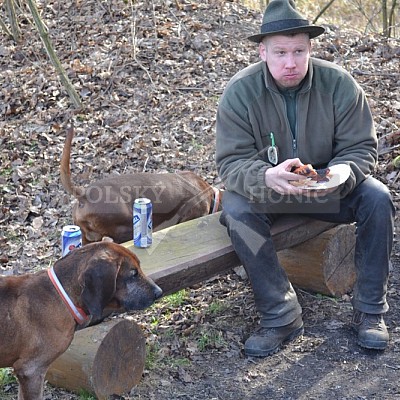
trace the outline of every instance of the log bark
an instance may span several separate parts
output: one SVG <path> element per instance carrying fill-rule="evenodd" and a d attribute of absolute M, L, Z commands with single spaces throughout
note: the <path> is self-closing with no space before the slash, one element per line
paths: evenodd
<path fill-rule="evenodd" d="M 78 393 L 83 390 L 95 394 L 99 400 L 106 400 L 112 395 L 120 395 L 127 394 L 136 385 L 140 382 L 145 364 L 145 339 L 140 327 L 133 321 L 126 319 L 113 319 L 104 323 L 77 331 L 71 344 L 65 353 L 52 363 L 47 373 L 46 378 L 50 384 Z"/>
<path fill-rule="evenodd" d="M 311 291 L 332 296 L 340 296 L 350 291 L 354 285 L 356 274 L 354 262 L 355 242 L 355 225 L 339 225 L 300 245 L 278 252 L 278 257 L 290 280 L 296 286 Z"/>

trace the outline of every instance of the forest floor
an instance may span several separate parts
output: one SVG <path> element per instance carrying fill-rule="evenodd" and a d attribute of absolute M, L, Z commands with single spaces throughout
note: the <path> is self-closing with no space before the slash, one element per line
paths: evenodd
<path fill-rule="evenodd" d="M 59 177 L 59 164 L 67 125 L 73 120 L 76 132 L 72 152 L 72 171 L 75 181 L 83 185 L 96 178 L 127 172 L 192 170 L 212 184 L 219 184 L 214 161 L 215 143 L 215 116 L 219 98 L 227 82 L 237 71 L 258 59 L 256 47 L 246 40 L 247 36 L 259 30 L 261 15 L 234 2 L 144 1 L 131 2 L 109 1 L 62 2 L 47 0 L 39 5 L 56 52 L 84 103 L 84 109 L 76 112 L 49 61 L 27 11 L 20 20 L 23 37 L 19 44 L 0 36 L 0 273 L 4 275 L 19 274 L 46 268 L 60 258 L 60 233 L 63 226 L 71 223 L 72 200 L 62 188 Z M 148 310 L 132 315 L 146 333 L 148 353 L 145 371 L 141 383 L 122 399 L 177 400 L 341 399 L 346 400 L 400 399 L 400 246 L 396 235 L 388 295 L 390 309 L 386 318 L 391 337 L 388 349 L 382 353 L 360 349 L 350 328 L 351 312 L 350 293 L 340 298 L 331 298 L 297 289 L 304 314 L 305 334 L 273 356 L 262 359 L 246 358 L 243 353 L 243 342 L 258 324 L 249 283 L 233 271 L 163 300 Z M 391 189 L 398 212 L 400 206 L 400 172 L 391 162 L 400 152 L 400 89 L 400 42 L 329 25 L 326 34 L 314 40 L 313 55 L 336 63 L 350 71 L 367 93 L 379 136 L 380 156 L 375 175 Z M 45 400 L 83 398 L 46 384 Z M 0 388 L 0 399 L 16 399 L 17 385 L 13 382 Z M 400 218 L 396 215 L 397 232 Z"/>

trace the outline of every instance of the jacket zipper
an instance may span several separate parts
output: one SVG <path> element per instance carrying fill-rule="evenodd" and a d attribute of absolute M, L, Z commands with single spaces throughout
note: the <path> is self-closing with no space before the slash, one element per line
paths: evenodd
<path fill-rule="evenodd" d="M 296 158 L 298 154 L 297 151 L 297 142 L 296 137 L 294 131 L 293 133 L 291 129 L 290 130 L 292 138 L 292 144 L 293 158 Z M 287 114 L 287 103 L 282 93 L 281 95 L 285 108 L 285 118 L 290 129 L 290 125 L 289 120 Z M 297 132 L 297 96 L 296 94 L 295 103 L 295 109 L 296 119 L 295 128 Z"/>
<path fill-rule="evenodd" d="M 298 156 L 297 147 L 297 139 L 298 125 L 297 110 L 297 106 L 298 100 L 297 102 L 298 97 L 298 93 L 296 93 L 294 99 L 294 105 L 295 123 L 295 132 L 292 132 L 293 139 L 292 140 L 293 157 L 297 157 Z"/>
<path fill-rule="evenodd" d="M 296 138 L 294 138 L 292 139 L 292 143 L 293 153 L 294 157 L 297 157 L 297 143 Z"/>
<path fill-rule="evenodd" d="M 292 144 L 293 158 L 296 158 L 297 156 L 297 140 L 294 133 L 293 133 L 291 129 L 290 128 L 290 132 L 292 137 Z M 287 116 L 286 119 L 288 121 L 288 125 L 290 126 Z M 296 120 L 296 124 L 297 126 L 297 122 Z"/>

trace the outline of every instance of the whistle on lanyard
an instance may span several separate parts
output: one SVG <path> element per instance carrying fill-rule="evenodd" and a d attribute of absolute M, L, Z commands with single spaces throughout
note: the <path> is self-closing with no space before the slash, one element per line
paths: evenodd
<path fill-rule="evenodd" d="M 270 133 L 271 144 L 268 148 L 267 153 L 268 160 L 271 164 L 276 165 L 278 164 L 278 149 L 276 145 L 275 144 L 275 140 L 273 132 Z"/>

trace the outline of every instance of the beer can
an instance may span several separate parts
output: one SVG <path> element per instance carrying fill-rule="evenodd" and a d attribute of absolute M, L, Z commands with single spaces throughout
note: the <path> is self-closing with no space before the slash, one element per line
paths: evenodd
<path fill-rule="evenodd" d="M 133 240 L 136 247 L 144 248 L 149 247 L 152 243 L 152 204 L 150 199 L 144 198 L 139 198 L 134 201 L 133 208 Z"/>
<path fill-rule="evenodd" d="M 82 247 L 82 235 L 80 227 L 75 225 L 68 225 L 63 227 L 61 236 L 62 252 L 62 258 L 66 255 L 71 251 L 76 248 Z"/>

